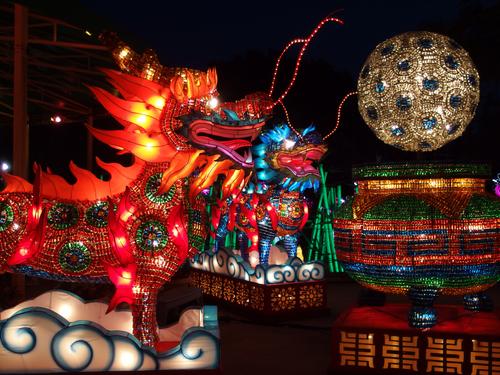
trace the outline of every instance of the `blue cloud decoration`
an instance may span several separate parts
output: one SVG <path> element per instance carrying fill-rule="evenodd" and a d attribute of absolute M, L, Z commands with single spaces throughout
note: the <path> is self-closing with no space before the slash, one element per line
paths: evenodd
<path fill-rule="evenodd" d="M 234 255 L 225 249 L 221 249 L 215 254 L 204 253 L 196 254 L 190 261 L 191 267 L 196 269 L 228 276 L 238 279 L 254 282 L 258 284 L 274 284 L 324 280 L 325 272 L 323 263 L 315 261 L 303 262 L 300 258 L 296 257 L 290 258 L 283 264 L 270 265 L 265 267 L 259 264 L 254 269 L 238 255 Z"/>
<path fill-rule="evenodd" d="M 135 337 L 126 331 L 108 330 L 95 322 L 86 320 L 69 321 L 54 311 L 46 307 L 33 306 L 19 309 L 5 319 L 0 320 L 0 373 L 39 373 L 62 372 L 130 371 L 189 369 L 214 369 L 219 367 L 220 348 L 216 306 L 204 306 L 200 312 L 200 324 L 189 328 L 183 333 L 179 343 L 171 349 L 160 353 L 153 349 L 142 345 Z M 76 302 L 76 308 L 85 309 L 85 303 L 78 297 L 68 292 L 61 292 L 67 294 L 66 301 Z"/>

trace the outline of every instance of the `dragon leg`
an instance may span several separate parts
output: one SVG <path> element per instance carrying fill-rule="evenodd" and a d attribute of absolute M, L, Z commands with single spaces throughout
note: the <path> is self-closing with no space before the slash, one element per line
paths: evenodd
<path fill-rule="evenodd" d="M 228 230 L 228 222 L 229 218 L 228 215 L 222 215 L 220 219 L 219 224 L 216 231 L 215 236 L 214 253 L 216 253 L 223 247 Z"/>
<path fill-rule="evenodd" d="M 297 253 L 298 239 L 298 234 L 294 234 L 290 235 L 285 235 L 284 238 L 284 247 L 287 253 L 289 258 L 296 257 Z"/>
<path fill-rule="evenodd" d="M 248 261 L 249 256 L 248 251 L 248 238 L 245 232 L 241 231 L 242 230 L 237 230 L 237 234 L 238 244 L 242 258 L 246 261 Z"/>
<path fill-rule="evenodd" d="M 156 317 L 157 309 L 157 298 L 158 292 L 163 283 L 162 280 L 153 279 L 145 275 L 141 275 L 138 273 L 136 282 L 133 287 L 133 302 L 132 306 L 133 324 L 133 333 L 135 337 L 145 345 L 155 348 L 155 345 L 159 342 L 159 338 L 158 334 L 159 330 Z"/>
<path fill-rule="evenodd" d="M 271 246 L 273 240 L 276 236 L 276 232 L 273 228 L 270 217 L 266 216 L 263 220 L 258 223 L 259 239 L 258 245 L 259 251 L 259 261 L 261 265 L 266 266 L 268 265 Z"/>

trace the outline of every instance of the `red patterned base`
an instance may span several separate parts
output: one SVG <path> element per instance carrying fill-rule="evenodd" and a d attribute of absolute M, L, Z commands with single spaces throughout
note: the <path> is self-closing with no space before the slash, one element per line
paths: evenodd
<path fill-rule="evenodd" d="M 465 310 L 461 307 L 448 305 L 436 306 L 439 318 L 438 324 L 431 329 L 421 330 L 410 328 L 407 323 L 408 305 L 388 305 L 381 307 L 355 307 L 340 316 L 333 325 L 333 350 L 332 373 L 376 373 L 411 374 L 448 373 L 481 375 L 500 374 L 500 317 L 498 313 L 489 313 L 483 312 L 473 313 Z"/>
<path fill-rule="evenodd" d="M 275 284 L 259 284 L 239 279 L 235 279 L 228 276 L 196 269 L 191 269 L 190 278 L 191 285 L 200 288 L 204 296 L 215 301 L 245 312 L 250 312 L 254 315 L 257 314 L 261 317 L 273 317 L 296 316 L 301 314 L 308 315 L 327 311 L 326 302 L 326 284 L 325 280 L 317 281 L 299 282 Z"/>

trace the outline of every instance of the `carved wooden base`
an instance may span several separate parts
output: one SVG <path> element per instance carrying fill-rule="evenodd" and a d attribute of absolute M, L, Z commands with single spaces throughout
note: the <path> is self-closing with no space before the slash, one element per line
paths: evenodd
<path fill-rule="evenodd" d="M 204 296 L 212 300 L 240 311 L 250 313 L 261 318 L 271 317 L 280 317 L 317 314 L 326 312 L 326 280 L 299 282 L 294 282 L 275 284 L 260 284 L 239 279 L 235 279 L 228 276 L 191 268 L 190 281 L 192 285 L 201 289 Z"/>

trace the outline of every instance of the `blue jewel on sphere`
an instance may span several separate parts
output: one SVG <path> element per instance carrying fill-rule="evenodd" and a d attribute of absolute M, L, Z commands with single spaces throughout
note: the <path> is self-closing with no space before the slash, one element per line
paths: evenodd
<path fill-rule="evenodd" d="M 446 130 L 447 128 L 447 133 L 450 135 L 454 134 L 457 130 L 458 130 L 459 126 L 458 124 L 449 124 L 448 126 L 447 124 Z"/>
<path fill-rule="evenodd" d="M 391 133 L 395 136 L 399 136 L 397 137 L 404 135 L 405 132 L 403 128 L 402 127 L 398 125 L 393 125 L 391 129 Z"/>
<path fill-rule="evenodd" d="M 458 68 L 459 67 L 459 63 L 453 55 L 447 55 L 445 58 L 445 65 L 449 68 L 454 70 Z"/>
<path fill-rule="evenodd" d="M 425 130 L 431 130 L 436 126 L 437 122 L 437 119 L 434 117 L 427 117 L 423 119 L 422 124 Z"/>
<path fill-rule="evenodd" d="M 383 49 L 381 51 L 381 55 L 384 56 L 390 55 L 394 50 L 394 44 L 390 44 L 383 47 Z"/>
<path fill-rule="evenodd" d="M 449 102 L 450 102 L 450 106 L 455 109 L 457 108 L 461 105 L 462 101 L 462 97 L 459 95 L 451 95 Z"/>
<path fill-rule="evenodd" d="M 424 49 L 428 49 L 432 48 L 433 44 L 433 42 L 431 39 L 427 38 L 422 38 L 418 40 L 418 46 Z"/>
<path fill-rule="evenodd" d="M 375 84 L 375 91 L 378 93 L 382 93 L 385 89 L 385 84 L 382 82 L 380 81 Z"/>
<path fill-rule="evenodd" d="M 410 63 L 408 60 L 403 60 L 399 62 L 398 61 L 397 67 L 399 71 L 407 71 L 411 68 Z"/>
<path fill-rule="evenodd" d="M 396 105 L 401 111 L 405 111 L 411 108 L 411 99 L 408 97 L 403 96 L 399 96 L 396 100 Z"/>
<path fill-rule="evenodd" d="M 468 76 L 468 81 L 471 86 L 476 87 L 477 85 L 477 81 L 475 76 L 471 74 L 471 75 Z"/>
<path fill-rule="evenodd" d="M 422 81 L 423 88 L 429 91 L 434 91 L 439 88 L 439 83 L 436 79 L 430 78 L 432 79 L 427 79 L 427 78 Z"/>
<path fill-rule="evenodd" d="M 366 112 L 369 118 L 373 120 L 377 120 L 378 118 L 378 114 L 376 108 L 372 106 L 370 106 L 366 108 Z"/>

